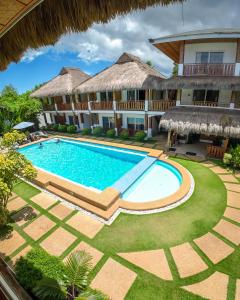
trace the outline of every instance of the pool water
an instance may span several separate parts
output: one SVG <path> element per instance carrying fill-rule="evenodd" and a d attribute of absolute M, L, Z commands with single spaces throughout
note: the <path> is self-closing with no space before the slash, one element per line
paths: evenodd
<path fill-rule="evenodd" d="M 66 139 L 61 139 L 59 143 L 56 143 L 57 139 L 52 139 L 42 143 L 42 147 L 40 147 L 39 143 L 24 147 L 18 150 L 37 167 L 41 168 L 47 171 L 88 187 L 91 187 L 99 190 L 103 190 L 111 185 L 143 159 L 146 157 L 146 153 L 105 146 L 75 141 L 71 141 Z"/>
<path fill-rule="evenodd" d="M 174 167 L 167 163 L 161 161 L 157 161 L 146 171 L 123 193 L 122 198 L 125 200 L 132 202 L 144 202 L 156 200 L 164 198 L 173 194 L 179 189 L 182 182 L 182 177 L 179 171 Z"/>

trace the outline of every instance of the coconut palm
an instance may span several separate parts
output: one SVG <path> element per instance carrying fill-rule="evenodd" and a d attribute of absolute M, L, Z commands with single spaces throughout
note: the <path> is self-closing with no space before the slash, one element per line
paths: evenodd
<path fill-rule="evenodd" d="M 83 251 L 76 251 L 70 255 L 65 263 L 65 269 L 60 279 L 43 278 L 34 289 L 34 293 L 39 299 L 44 300 L 53 300 L 51 299 L 60 300 L 107 300 L 108 298 L 100 292 L 89 288 L 89 274 L 92 268 L 92 263 L 91 265 L 92 257 L 87 252 Z"/>

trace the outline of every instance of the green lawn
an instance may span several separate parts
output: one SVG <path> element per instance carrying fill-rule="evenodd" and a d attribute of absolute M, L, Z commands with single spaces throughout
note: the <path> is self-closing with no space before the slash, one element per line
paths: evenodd
<path fill-rule="evenodd" d="M 240 277 L 239 267 L 240 255 L 240 251 L 238 247 L 234 246 L 236 250 L 233 254 L 223 261 L 216 265 L 214 265 L 201 253 L 196 249 L 201 257 L 205 260 L 209 267 L 206 271 L 198 275 L 185 279 L 180 279 L 170 252 L 169 248 L 173 246 L 187 241 L 192 243 L 193 239 L 207 233 L 211 228 L 215 226 L 222 216 L 226 205 L 226 191 L 224 186 L 219 177 L 207 168 L 202 166 L 198 163 L 178 159 L 174 159 L 188 169 L 192 174 L 196 184 L 194 193 L 190 199 L 184 204 L 174 209 L 165 212 L 149 215 L 136 216 L 136 215 L 121 214 L 111 226 L 105 226 L 95 238 L 91 240 L 65 224 L 66 220 L 60 221 L 51 215 L 45 210 L 40 208 L 29 199 L 39 191 L 25 183 L 17 184 L 14 191 L 36 208 L 43 214 L 45 214 L 56 222 L 57 226 L 61 226 L 75 234 L 79 238 L 74 245 L 81 240 L 83 240 L 106 254 L 93 271 L 92 278 L 99 271 L 108 258 L 110 256 L 129 268 L 135 271 L 138 275 L 136 280 L 126 297 L 127 300 L 144 299 L 202 299 L 185 291 L 180 286 L 200 281 L 206 278 L 217 270 L 230 275 L 228 294 L 228 299 L 234 300 L 236 278 Z M 129 263 L 117 255 L 118 252 L 147 250 L 164 248 L 170 266 L 174 277 L 174 282 L 166 282 L 151 274 Z M 27 242 L 33 246 L 38 248 L 42 238 L 36 242 L 28 238 Z M 20 234 L 22 234 L 22 229 L 13 224 Z M 69 253 L 71 249 L 69 249 L 64 254 Z"/>

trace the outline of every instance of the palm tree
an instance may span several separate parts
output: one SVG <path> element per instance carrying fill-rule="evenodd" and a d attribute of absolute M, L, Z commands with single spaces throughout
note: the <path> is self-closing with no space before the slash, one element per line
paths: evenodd
<path fill-rule="evenodd" d="M 70 255 L 65 263 L 65 270 L 62 275 L 60 279 L 43 278 L 34 289 L 34 293 L 39 299 L 44 300 L 103 300 L 107 300 L 108 298 L 100 292 L 89 288 L 89 274 L 92 268 L 92 263 L 91 265 L 92 257 L 87 252 L 83 251 L 76 251 Z"/>

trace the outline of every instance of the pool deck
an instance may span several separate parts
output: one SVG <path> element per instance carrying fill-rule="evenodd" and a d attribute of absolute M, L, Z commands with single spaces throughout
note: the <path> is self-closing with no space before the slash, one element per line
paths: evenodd
<path fill-rule="evenodd" d="M 101 145 L 122 148 L 128 150 L 146 152 L 148 156 L 164 161 L 178 169 L 182 176 L 183 181 L 179 190 L 170 196 L 162 199 L 142 203 L 138 202 L 129 202 L 121 199 L 120 191 L 112 187 L 109 187 L 99 193 L 88 188 L 64 179 L 43 170 L 38 170 L 37 177 L 34 182 L 41 187 L 71 203 L 96 215 L 108 221 L 119 208 L 136 211 L 141 211 L 152 210 L 167 207 L 183 199 L 187 195 L 191 188 L 191 178 L 185 168 L 175 162 L 166 159 L 166 157 L 161 150 L 152 149 L 129 145 L 124 145 L 116 143 L 101 141 L 97 141 L 84 138 L 67 138 L 67 139 Z M 61 138 L 63 137 L 55 135 L 57 136 L 52 136 L 44 140 L 44 141 L 55 138 Z M 36 141 L 29 144 L 21 146 L 21 148 L 33 144 L 40 142 Z"/>

